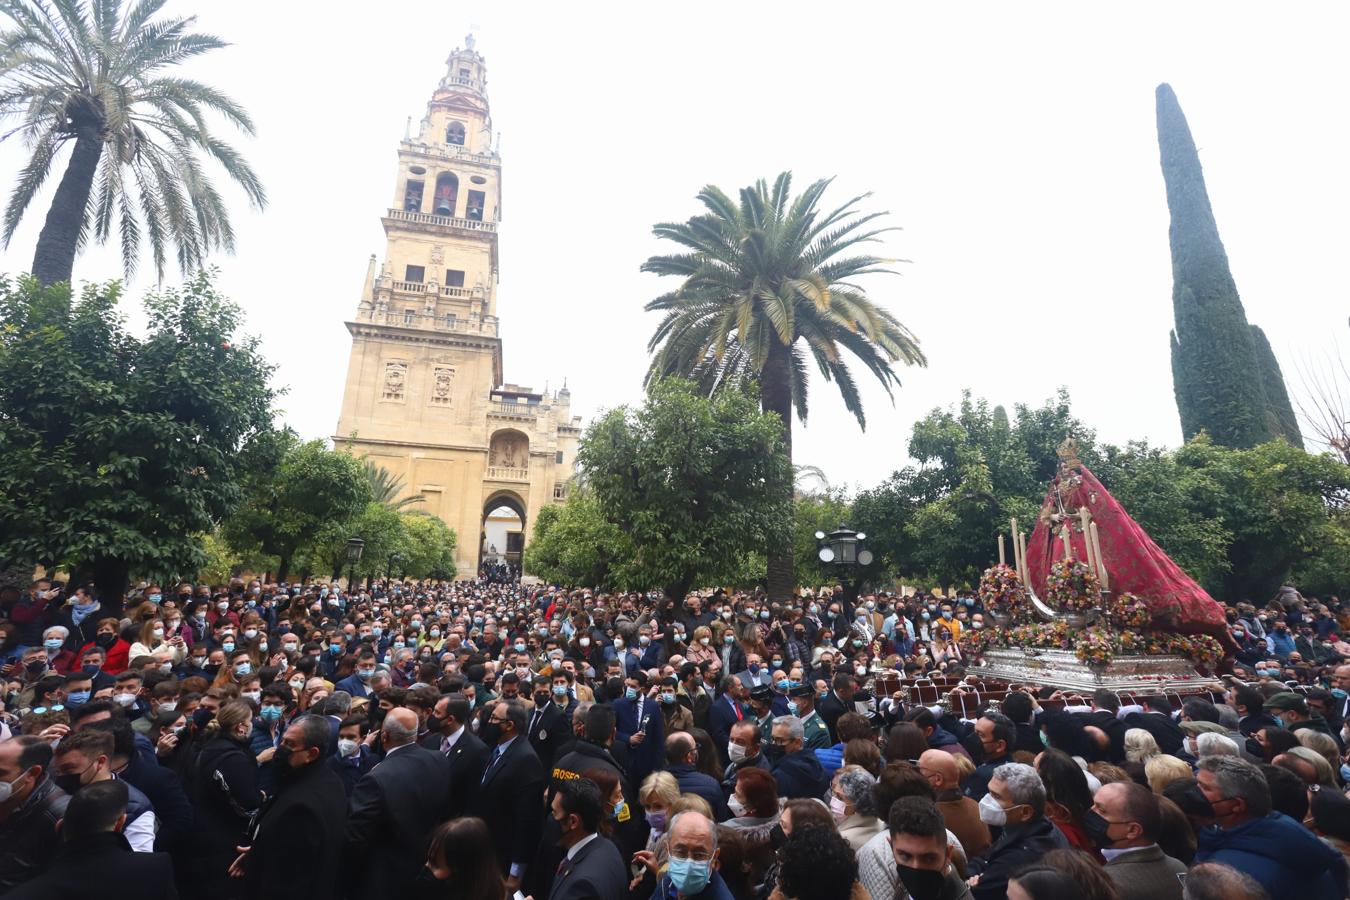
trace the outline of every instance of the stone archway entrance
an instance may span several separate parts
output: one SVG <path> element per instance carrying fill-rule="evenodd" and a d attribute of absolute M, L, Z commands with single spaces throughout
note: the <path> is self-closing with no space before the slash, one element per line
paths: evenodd
<path fill-rule="evenodd" d="M 483 506 L 480 527 L 478 569 L 481 573 L 485 563 L 508 563 L 518 571 L 520 569 L 527 522 L 525 501 L 513 491 L 497 491 L 489 496 Z"/>

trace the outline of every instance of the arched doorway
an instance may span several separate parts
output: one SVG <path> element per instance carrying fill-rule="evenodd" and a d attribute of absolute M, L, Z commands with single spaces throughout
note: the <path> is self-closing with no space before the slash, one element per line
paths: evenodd
<path fill-rule="evenodd" d="M 480 531 L 478 572 L 482 572 L 485 566 L 510 566 L 519 575 L 527 522 L 525 502 L 512 491 L 498 491 L 488 497 L 483 506 Z"/>

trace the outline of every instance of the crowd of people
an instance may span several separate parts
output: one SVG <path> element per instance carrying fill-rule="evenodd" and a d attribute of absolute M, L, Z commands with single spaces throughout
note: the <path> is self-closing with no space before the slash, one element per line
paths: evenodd
<path fill-rule="evenodd" d="M 487 578 L 451 583 L 383 582 L 350 592 L 335 582 L 146 585 L 115 599 L 84 583 L 0 588 L 0 896 L 19 898 L 422 898 L 714 898 L 718 900 L 962 900 L 1343 898 L 1350 894 L 1350 801 L 1346 795 L 1350 609 L 1286 591 L 1268 605 L 1234 604 L 1227 613 L 1240 654 L 1221 692 L 1195 696 L 1076 694 L 1021 684 L 998 703 L 970 705 L 961 632 L 986 626 L 974 593 L 846 596 L 840 589 L 805 590 L 788 602 L 715 590 L 683 598 L 522 585 L 512 572 L 493 570 Z M 956 694 L 925 705 L 908 687 L 921 680 Z"/>

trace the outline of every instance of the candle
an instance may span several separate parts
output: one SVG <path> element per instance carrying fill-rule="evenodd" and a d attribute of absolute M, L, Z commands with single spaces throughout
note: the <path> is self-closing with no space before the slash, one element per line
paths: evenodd
<path fill-rule="evenodd" d="M 1004 537 L 1002 533 L 999 533 L 997 537 L 999 561 L 1000 566 L 1006 565 L 1005 552 Z"/>
<path fill-rule="evenodd" d="M 1069 527 L 1066 525 L 1062 527 L 1061 535 L 1064 548 L 1064 557 L 1067 562 L 1073 560 Z"/>
<path fill-rule="evenodd" d="M 1027 554 L 1027 548 L 1026 535 L 1022 532 L 1018 532 L 1018 544 L 1020 548 L 1021 564 L 1021 574 L 1024 584 L 1030 586 L 1030 575 Z"/>
<path fill-rule="evenodd" d="M 1096 522 L 1092 522 L 1090 526 L 1090 536 L 1094 551 L 1098 562 L 1099 574 L 1102 590 L 1110 590 L 1109 574 L 1102 553 L 1100 544 L 1098 527 Z"/>
<path fill-rule="evenodd" d="M 1100 578 L 1100 572 L 1098 563 L 1090 537 L 1091 514 L 1086 507 L 1080 507 L 1079 512 L 1082 533 L 1084 537 L 1084 547 L 1087 563 L 1090 570 Z"/>
<path fill-rule="evenodd" d="M 1023 555 L 1018 536 L 1017 520 L 1014 516 L 1010 521 L 1012 538 L 1013 542 L 1014 566 L 1019 576 L 1024 578 L 1023 573 Z"/>

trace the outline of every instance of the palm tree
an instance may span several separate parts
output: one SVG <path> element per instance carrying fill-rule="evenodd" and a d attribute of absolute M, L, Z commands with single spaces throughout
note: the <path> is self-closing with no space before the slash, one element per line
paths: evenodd
<path fill-rule="evenodd" d="M 786 445 L 790 456 L 793 409 L 804 423 L 807 415 L 807 369 L 813 360 L 826 381 L 834 381 L 846 405 L 865 429 L 865 416 L 856 384 L 841 352 L 847 350 L 879 380 L 890 395 L 899 382 L 892 363 L 927 364 L 916 339 L 893 315 L 873 303 L 854 279 L 864 274 L 895 273 L 886 259 L 867 254 L 844 255 L 892 230 L 870 224 L 886 213 L 860 213 L 856 207 L 867 195 L 856 197 L 827 213 L 816 206 L 831 180 L 819 180 L 794 199 L 790 197 L 791 173 L 783 172 L 770 187 L 764 179 L 740 191 L 739 205 L 714 185 L 705 187 L 697 197 L 708 210 L 684 223 L 656 224 L 654 234 L 683 246 L 689 252 L 651 257 L 641 270 L 684 279 L 677 289 L 648 302 L 645 309 L 666 313 L 648 344 L 653 355 L 646 383 L 671 375 L 692 378 L 708 392 L 748 386 L 759 391 L 762 410 L 780 415 Z M 792 591 L 791 537 L 782 546 L 768 548 L 768 589 L 774 599 L 786 598 Z M 791 483 L 781 489 L 790 496 Z"/>
<path fill-rule="evenodd" d="M 181 62 L 227 45 L 218 37 L 190 32 L 196 17 L 154 19 L 166 0 L 141 0 L 125 10 L 121 0 L 0 0 L 0 11 L 13 26 L 0 33 L 0 118 L 11 122 L 0 141 L 17 136 L 32 150 L 6 206 L 0 237 L 7 247 L 21 219 L 52 171 L 61 148 L 74 142 L 35 249 L 33 273 L 43 285 L 70 280 L 77 251 L 92 237 L 101 244 L 118 232 L 124 271 L 133 273 L 143 237 L 148 239 L 158 276 L 163 278 L 167 249 L 172 245 L 184 273 L 200 268 L 209 253 L 220 246 L 232 252 L 235 237 L 224 201 L 204 170 L 204 159 L 214 159 L 244 191 L 255 209 L 265 206 L 265 191 L 253 170 L 237 151 L 212 133 L 206 117 L 213 112 L 251 136 L 255 127 L 245 110 L 214 87 L 166 72 Z"/>
<path fill-rule="evenodd" d="M 410 505 L 424 502 L 425 498 L 420 494 L 414 494 L 401 499 L 397 499 L 404 489 L 403 477 L 394 475 L 370 459 L 364 459 L 363 466 L 371 489 L 372 501 L 398 511 Z"/>

